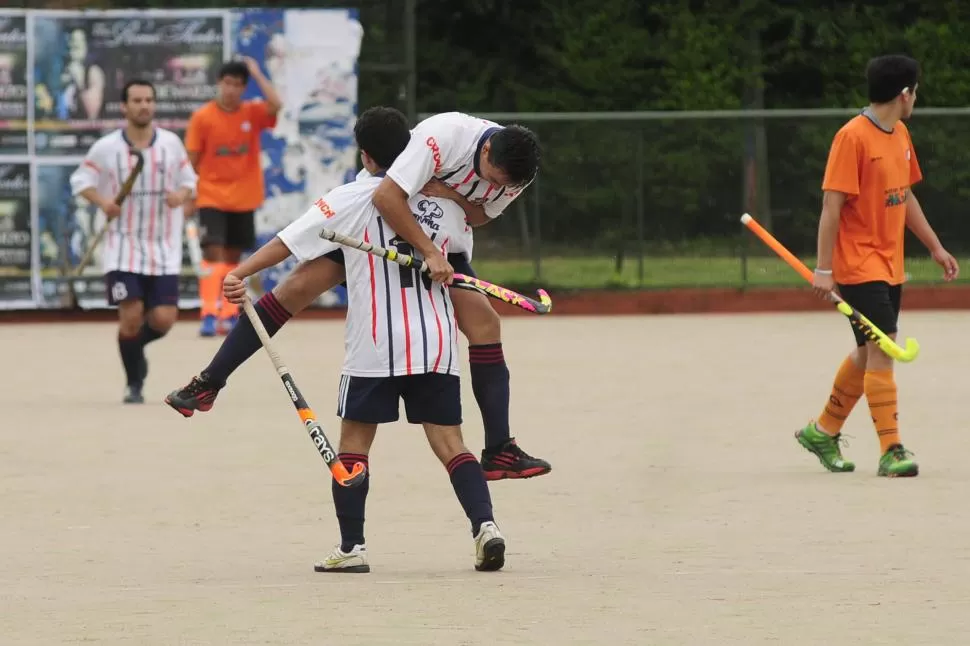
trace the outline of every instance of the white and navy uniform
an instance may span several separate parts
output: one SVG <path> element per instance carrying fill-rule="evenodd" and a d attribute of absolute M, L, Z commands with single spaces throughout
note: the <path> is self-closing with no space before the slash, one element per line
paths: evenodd
<path fill-rule="evenodd" d="M 491 184 L 481 177 L 478 160 L 482 149 L 488 138 L 503 127 L 494 122 L 458 112 L 436 114 L 424 120 L 412 130 L 409 144 L 387 171 L 387 176 L 394 180 L 412 199 L 432 177 L 441 180 L 473 203 L 482 205 L 488 217 L 495 219 L 514 201 L 531 182 L 519 187 L 504 187 Z M 473 247 L 472 227 L 465 224 L 461 233 L 450 245 L 448 260 L 456 272 L 474 276 L 474 272 L 470 265 Z M 321 247 L 319 255 L 326 255 L 340 263 L 339 248 L 331 243 Z M 358 180 L 370 175 L 365 169 L 358 174 Z"/>
<path fill-rule="evenodd" d="M 404 401 L 408 422 L 451 426 L 461 424 L 461 413 L 457 322 L 448 289 L 419 272 L 348 247 L 344 251 L 348 300 L 348 309 L 345 333 L 345 357 L 338 392 L 338 417 L 365 423 L 385 423 L 398 420 L 399 399 Z M 299 261 L 319 257 L 321 230 L 325 227 L 363 241 L 411 255 L 413 250 L 383 219 L 371 200 L 382 177 L 366 177 L 330 191 L 277 235 Z M 452 201 L 417 194 L 408 201 L 416 219 L 433 242 L 446 253 L 464 226 L 464 211 Z"/>
<path fill-rule="evenodd" d="M 109 224 L 101 246 L 101 264 L 107 283 L 109 303 L 113 305 L 125 300 L 136 299 L 145 301 L 146 305 L 178 304 L 178 279 L 182 266 L 184 214 L 182 207 L 170 208 L 166 202 L 166 194 L 186 188 L 195 193 L 197 178 L 181 139 L 174 132 L 156 127 L 150 145 L 142 151 L 144 166 L 130 194 L 121 205 L 121 214 Z M 70 179 L 72 193 L 76 195 L 93 186 L 101 196 L 114 197 L 135 165 L 135 157 L 130 153 L 131 145 L 123 130 L 117 130 L 96 141 Z"/>

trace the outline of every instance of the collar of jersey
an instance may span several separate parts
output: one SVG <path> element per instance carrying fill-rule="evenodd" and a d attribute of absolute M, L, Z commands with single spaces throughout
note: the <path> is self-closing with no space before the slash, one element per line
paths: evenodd
<path fill-rule="evenodd" d="M 498 127 L 493 127 L 488 129 L 483 133 L 478 142 L 473 162 L 475 173 L 481 178 L 480 163 L 480 157 L 482 149 L 485 143 L 494 133 L 502 129 Z"/>
<path fill-rule="evenodd" d="M 120 129 L 121 135 L 123 139 L 129 147 L 133 147 L 132 143 L 129 139 L 124 129 L 124 128 Z M 157 139 L 158 130 L 154 127 L 153 129 L 152 137 L 148 147 L 152 147 L 155 143 Z"/>

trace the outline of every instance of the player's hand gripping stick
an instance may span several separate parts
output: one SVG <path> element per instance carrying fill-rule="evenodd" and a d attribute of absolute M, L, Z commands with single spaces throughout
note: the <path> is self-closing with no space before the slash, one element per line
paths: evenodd
<path fill-rule="evenodd" d="M 551 312 L 552 302 L 547 292 L 541 288 L 537 290 L 539 301 L 490 282 L 455 272 L 451 286 L 472 290 L 536 314 L 545 314 Z M 348 247 L 360 250 L 410 268 L 416 268 L 421 272 L 427 272 L 427 264 L 410 255 L 400 254 L 396 250 L 380 247 L 324 228 L 320 233 L 320 237 Z"/>
<path fill-rule="evenodd" d="M 914 338 L 907 338 L 905 342 L 905 348 L 901 347 L 890 337 L 878 328 L 870 321 L 834 292 L 830 292 L 828 296 L 838 310 L 851 320 L 852 324 L 862 331 L 867 339 L 877 344 L 882 351 L 895 360 L 902 362 L 911 362 L 919 355 L 920 346 Z M 741 216 L 741 222 L 803 277 L 809 284 L 813 283 L 813 275 L 810 269 L 806 266 L 751 216 L 746 213 Z"/>
<path fill-rule="evenodd" d="M 357 462 L 350 473 L 340 460 L 324 432 L 322 427 L 315 419 L 315 414 L 303 397 L 291 375 L 273 345 L 271 339 L 250 299 L 247 297 L 243 303 L 244 311 L 252 324 L 263 346 L 270 358 L 289 396 L 318 452 L 327 464 L 336 482 L 345 487 L 356 487 L 364 481 L 367 469 L 363 463 Z"/>

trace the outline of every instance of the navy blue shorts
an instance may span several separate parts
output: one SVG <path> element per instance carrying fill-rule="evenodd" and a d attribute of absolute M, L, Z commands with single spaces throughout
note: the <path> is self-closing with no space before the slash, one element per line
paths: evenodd
<path fill-rule="evenodd" d="M 460 382 L 459 376 L 439 373 L 424 373 L 413 375 L 373 378 L 341 375 L 338 391 L 337 417 L 351 421 L 373 424 L 383 424 L 399 420 L 399 399 L 404 401 L 407 421 L 412 424 L 428 423 L 443 426 L 459 426 L 462 421 Z"/>
<path fill-rule="evenodd" d="M 179 275 L 146 275 L 120 271 L 110 271 L 105 276 L 108 305 L 115 306 L 124 301 L 140 300 L 144 302 L 145 309 L 150 309 L 157 306 L 177 306 L 179 298 Z"/>
<path fill-rule="evenodd" d="M 460 273 L 472 277 L 477 277 L 465 254 L 461 253 L 452 253 L 447 256 L 448 261 L 452 266 L 456 273 Z M 325 255 L 325 257 L 344 267 L 345 263 L 342 249 L 338 249 Z M 346 282 L 342 284 L 346 287 Z"/>

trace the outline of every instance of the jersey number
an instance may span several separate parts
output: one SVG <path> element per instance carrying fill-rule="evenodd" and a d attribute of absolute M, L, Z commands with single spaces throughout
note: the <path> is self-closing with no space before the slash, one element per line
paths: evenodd
<path fill-rule="evenodd" d="M 404 255 L 414 256 L 414 250 L 412 245 L 399 236 L 395 236 L 389 241 L 399 254 Z M 402 288 L 410 288 L 415 287 L 414 274 L 419 270 L 406 267 L 402 265 L 400 267 L 400 283 Z M 421 280 L 426 290 L 430 291 L 432 287 L 432 282 L 428 274 L 422 272 Z"/>

